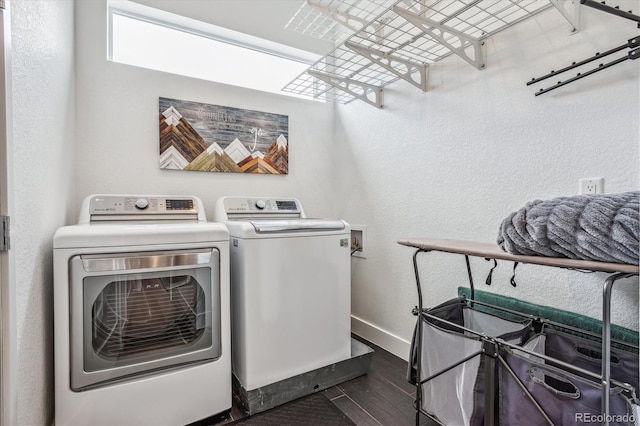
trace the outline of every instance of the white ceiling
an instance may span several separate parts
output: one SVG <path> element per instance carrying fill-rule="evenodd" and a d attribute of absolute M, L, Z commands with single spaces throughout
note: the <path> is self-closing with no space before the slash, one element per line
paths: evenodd
<path fill-rule="evenodd" d="M 285 29 L 288 22 L 305 2 L 304 0 L 130 0 L 141 4 L 212 24 L 304 50 L 323 55 L 331 51 L 334 47 L 331 42 L 318 39 Z"/>

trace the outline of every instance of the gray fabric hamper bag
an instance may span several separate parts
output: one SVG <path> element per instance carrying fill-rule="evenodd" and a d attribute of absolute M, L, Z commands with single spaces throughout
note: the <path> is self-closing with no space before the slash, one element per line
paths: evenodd
<path fill-rule="evenodd" d="M 499 353 L 509 367 L 509 369 L 499 362 L 499 424 L 504 425 L 525 425 L 529 426 L 548 425 L 548 421 L 519 385 L 509 370 L 513 371 L 548 417 L 555 426 L 602 423 L 601 408 L 601 386 L 599 382 L 572 373 L 542 362 L 540 358 L 519 354 L 517 350 L 501 347 Z M 630 398 L 618 387 L 611 387 L 609 425 L 632 425 L 634 421 L 633 410 Z"/>
<path fill-rule="evenodd" d="M 422 409 L 436 417 L 445 425 L 482 425 L 484 421 L 484 355 L 478 355 L 422 385 Z M 433 318 L 421 316 L 422 322 L 421 381 L 445 369 L 482 349 L 482 340 L 477 336 Z M 491 337 L 499 338 L 518 345 L 529 340 L 531 321 L 513 322 L 468 307 L 464 298 L 456 298 L 428 310 L 429 314 Z M 416 385 L 417 372 L 418 342 L 417 336 L 418 328 L 416 324 L 411 347 L 411 356 L 408 373 L 408 381 Z M 497 385 L 497 370 L 495 376 Z"/>
<path fill-rule="evenodd" d="M 544 330 L 545 339 L 544 354 L 556 359 L 597 374 L 601 374 L 602 350 L 601 340 L 590 340 L 558 330 L 548 326 Z M 639 369 L 639 356 L 637 351 L 626 350 L 619 348 L 612 347 L 610 353 L 610 377 L 614 380 L 632 385 L 638 392 L 640 370 Z"/>

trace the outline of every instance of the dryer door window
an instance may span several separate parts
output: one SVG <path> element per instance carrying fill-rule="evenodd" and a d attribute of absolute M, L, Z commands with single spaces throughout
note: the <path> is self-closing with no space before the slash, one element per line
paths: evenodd
<path fill-rule="evenodd" d="M 103 368 L 101 360 L 118 361 L 120 365 L 135 363 L 137 358 L 147 355 L 161 354 L 168 351 L 174 352 L 179 348 L 185 349 L 205 340 L 210 343 L 210 336 L 205 336 L 207 321 L 206 296 L 202 286 L 192 274 L 187 275 L 163 276 L 155 278 L 127 278 L 117 277 L 106 285 L 96 297 L 86 301 L 91 304 L 91 342 L 93 351 L 98 357 L 94 365 L 85 365 L 86 371 L 94 371 Z M 95 286 L 96 277 L 86 278 L 94 282 L 85 285 Z"/>
<path fill-rule="evenodd" d="M 220 356 L 219 254 L 215 248 L 205 250 L 141 253 L 123 255 L 77 256 L 71 259 L 72 279 L 71 299 L 71 383 L 74 390 L 83 390 L 140 374 L 149 374 L 160 369 L 173 368 L 194 363 L 211 362 Z"/>

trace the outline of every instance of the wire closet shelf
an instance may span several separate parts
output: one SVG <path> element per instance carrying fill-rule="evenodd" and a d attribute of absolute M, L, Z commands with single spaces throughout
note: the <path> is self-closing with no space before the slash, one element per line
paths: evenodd
<path fill-rule="evenodd" d="M 421 90 L 426 92 L 428 65 L 455 53 L 480 71 L 485 68 L 484 40 L 489 37 L 534 15 L 553 6 L 569 21 L 574 31 L 578 28 L 573 22 L 578 9 L 572 0 L 504 0 L 494 1 L 472 0 L 399 0 L 387 3 L 387 7 L 380 1 L 364 0 L 353 3 L 347 8 L 348 2 L 319 0 L 308 0 L 308 3 L 342 25 L 355 31 L 336 48 L 313 64 L 305 71 L 284 87 L 283 91 L 318 100 L 335 102 L 344 104 L 359 99 L 380 108 L 382 104 L 382 88 L 400 79 L 404 79 Z M 320 18 L 310 18 L 308 14 L 299 13 L 288 23 L 288 28 L 317 37 L 340 40 L 341 34 L 334 24 L 320 31 Z"/>

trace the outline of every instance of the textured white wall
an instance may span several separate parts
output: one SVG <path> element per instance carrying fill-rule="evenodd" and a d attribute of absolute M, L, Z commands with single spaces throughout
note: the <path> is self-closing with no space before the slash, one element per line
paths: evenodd
<path fill-rule="evenodd" d="M 73 5 L 72 1 L 14 1 L 10 2 L 12 34 L 12 107 L 13 113 L 12 132 L 13 202 L 11 206 L 12 245 L 11 254 L 15 268 L 15 324 L 2 332 L 15 333 L 16 353 L 14 395 L 5 395 L 18 404 L 10 406 L 9 421 L 24 425 L 49 424 L 53 423 L 53 371 L 52 240 L 55 229 L 66 224 L 73 217 L 74 139 L 74 96 Z"/>
<path fill-rule="evenodd" d="M 577 194 L 578 178 L 603 176 L 607 193 L 639 189 L 639 65 L 631 60 L 536 98 L 534 91 L 558 81 L 529 87 L 524 84 L 532 78 L 624 43 L 638 31 L 632 22 L 582 6 L 582 31 L 571 36 L 568 24 L 554 8 L 490 38 L 487 43 L 487 70 L 479 71 L 453 55 L 431 67 L 428 93 L 422 93 L 401 80 L 385 89 L 385 107 L 381 111 L 358 101 L 338 108 L 336 136 L 333 141 L 336 161 L 336 186 L 346 221 L 368 226 L 368 259 L 353 259 L 352 314 L 384 331 L 370 334 L 382 339 L 380 343 L 406 357 L 403 345 L 393 345 L 393 336 L 409 341 L 414 321 L 409 311 L 417 302 L 411 258 L 414 250 L 395 244 L 399 238 L 426 237 L 494 241 L 503 218 L 530 200 Z M 490 263 L 478 258 L 473 263 L 477 288 L 600 318 L 602 274 L 587 274 L 523 265 L 517 269 L 517 289 L 510 286 L 511 265 L 504 263 L 497 268 L 491 288 L 484 284 Z M 464 257 L 432 253 L 421 258 L 427 306 L 455 296 L 457 286 L 467 284 Z M 614 291 L 614 322 L 638 329 L 638 280 L 619 283 Z M 637 12 L 637 2 L 617 3 Z"/>
<path fill-rule="evenodd" d="M 190 194 L 203 198 L 209 218 L 213 218 L 215 199 L 225 195 L 289 196 L 298 197 L 309 214 L 316 216 L 334 216 L 332 197 L 332 174 L 334 157 L 328 142 L 332 138 L 333 120 L 333 106 L 279 95 L 274 95 L 110 62 L 106 60 L 106 6 L 104 1 L 83 2 L 76 3 L 77 63 L 77 164 L 76 207 L 88 195 L 95 193 Z M 161 170 L 159 166 L 158 115 L 158 96 L 289 115 L 289 175 L 283 176 L 252 175 Z M 261 78 L 257 69 L 255 78 Z"/>

